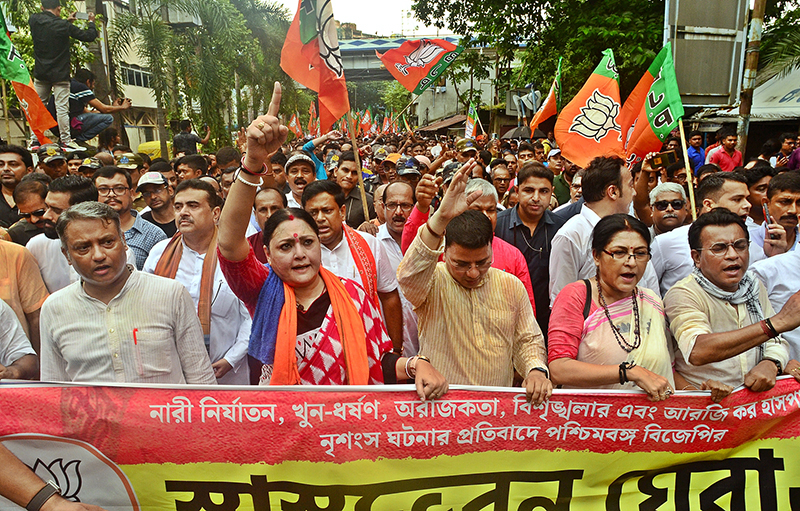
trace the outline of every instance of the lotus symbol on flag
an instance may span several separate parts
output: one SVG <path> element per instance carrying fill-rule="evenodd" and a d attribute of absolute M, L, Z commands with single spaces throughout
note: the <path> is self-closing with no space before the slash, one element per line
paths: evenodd
<path fill-rule="evenodd" d="M 584 107 L 581 107 L 581 114 L 575 117 L 572 124 L 569 129 L 569 132 L 578 134 L 587 138 L 592 138 L 599 143 L 610 131 L 615 130 L 621 133 L 621 129 L 617 122 L 617 117 L 620 111 L 620 105 L 610 97 L 599 92 L 599 90 L 595 90 Z"/>
<path fill-rule="evenodd" d="M 412 67 L 425 67 L 430 63 L 441 53 L 446 49 L 427 39 L 422 39 L 418 48 L 404 57 L 407 64 L 395 64 L 395 67 L 406 77 L 408 74 L 407 68 Z"/>

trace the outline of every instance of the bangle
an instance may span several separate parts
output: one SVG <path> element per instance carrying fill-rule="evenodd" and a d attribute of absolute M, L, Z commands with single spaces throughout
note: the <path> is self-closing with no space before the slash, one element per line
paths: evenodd
<path fill-rule="evenodd" d="M 242 156 L 240 163 L 240 169 L 246 173 L 255 176 L 262 176 L 267 174 L 269 170 L 266 164 L 267 163 L 263 163 L 262 172 L 258 173 L 252 171 L 247 168 L 244 163 L 245 159 L 245 156 Z"/>
<path fill-rule="evenodd" d="M 429 219 L 425 224 L 431 235 L 433 235 L 435 238 L 440 239 L 444 236 L 444 233 L 440 234 L 438 234 L 431 228 L 429 224 Z"/>
<path fill-rule="evenodd" d="M 253 183 L 242 178 L 240 172 L 243 168 L 238 169 L 233 180 L 238 181 L 252 187 L 257 188 L 263 187 L 264 183 L 262 177 L 259 177 L 259 183 Z M 249 174 L 255 176 L 257 175 L 251 174 Z"/>
<path fill-rule="evenodd" d="M 406 362 L 405 365 L 405 372 L 409 380 L 414 378 L 410 375 L 409 369 L 409 364 L 412 359 L 416 357 L 409 357 Z"/>
<path fill-rule="evenodd" d="M 620 385 L 624 385 L 625 383 L 629 382 L 627 375 L 627 371 L 634 368 L 636 366 L 635 362 L 630 362 L 624 361 L 619 366 L 619 377 Z"/>
<path fill-rule="evenodd" d="M 763 320 L 759 322 L 759 324 L 764 334 L 769 338 L 773 337 L 772 336 L 771 332 L 766 322 L 766 320 Z"/>
<path fill-rule="evenodd" d="M 61 490 L 59 486 L 51 480 L 40 490 L 36 494 L 26 506 L 27 511 L 39 511 L 44 504 L 55 494 L 61 494 Z"/>
<path fill-rule="evenodd" d="M 765 318 L 764 321 L 769 328 L 771 334 L 770 338 L 778 337 L 779 334 L 772 324 L 771 319 L 769 318 Z"/>

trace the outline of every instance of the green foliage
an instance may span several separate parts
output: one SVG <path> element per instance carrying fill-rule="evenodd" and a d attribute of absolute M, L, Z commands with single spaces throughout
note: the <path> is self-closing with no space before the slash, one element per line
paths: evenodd
<path fill-rule="evenodd" d="M 21 55 L 32 77 L 34 69 L 34 60 L 33 43 L 29 28 L 28 20 L 30 15 L 41 11 L 41 0 L 10 0 L 4 5 L 5 13 L 17 30 L 11 34 L 11 40 Z M 86 48 L 85 43 L 72 39 L 70 42 L 71 46 L 71 69 L 77 69 L 83 67 L 88 67 L 89 63 L 93 61 L 94 55 Z M 62 17 L 66 18 L 70 13 L 78 10 L 73 0 L 62 1 Z M 8 87 L 9 100 L 11 108 L 18 108 L 18 102 L 13 87 Z M 76 21 L 76 26 L 84 28 L 87 22 L 83 21 Z"/>
<path fill-rule="evenodd" d="M 378 81 L 360 81 L 358 82 L 347 82 L 347 86 L 351 109 L 356 110 L 362 110 L 368 107 L 374 108 L 383 105 L 381 96 L 385 87 L 388 82 Z"/>
<path fill-rule="evenodd" d="M 532 82 L 545 94 L 554 76 L 559 56 L 564 57 L 562 68 L 562 83 L 565 102 L 576 93 L 600 60 L 602 49 L 610 48 L 614 51 L 621 78 L 621 90 L 623 97 L 632 90 L 661 46 L 662 37 L 664 4 L 663 0 L 606 0 L 602 2 L 586 0 L 415 0 L 414 11 L 423 22 L 472 37 L 473 46 L 485 45 L 497 51 L 499 75 L 496 80 L 498 86 L 520 87 Z M 522 62 L 521 68 L 510 73 L 511 63 L 515 57 Z"/>
<path fill-rule="evenodd" d="M 411 100 L 412 94 L 398 82 L 393 80 L 385 83 L 381 96 L 381 101 L 388 111 L 400 112 L 406 107 Z"/>
<path fill-rule="evenodd" d="M 469 84 L 487 80 L 490 76 L 490 70 L 494 64 L 494 59 L 480 49 L 466 49 L 446 71 L 444 75 L 447 80 L 448 84 L 452 85 L 460 103 L 464 109 L 468 109 L 471 102 L 480 107 L 482 95 L 480 88 L 474 87 L 470 89 Z M 474 41 L 469 37 L 464 37 L 460 44 L 466 48 L 470 48 Z M 457 84 L 466 84 L 466 89 L 460 90 Z"/>
<path fill-rule="evenodd" d="M 800 67 L 800 6 L 793 2 L 780 1 L 773 4 L 768 2 L 765 17 L 765 21 L 768 28 L 763 35 L 759 65 L 759 82 L 765 81 L 777 74 L 784 74 Z"/>

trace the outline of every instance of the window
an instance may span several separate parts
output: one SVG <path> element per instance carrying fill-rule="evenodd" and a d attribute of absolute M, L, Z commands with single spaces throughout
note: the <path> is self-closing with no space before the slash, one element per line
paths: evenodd
<path fill-rule="evenodd" d="M 122 79 L 125 84 L 128 85 L 150 88 L 150 74 L 149 72 L 138 67 L 138 66 L 122 64 L 121 69 Z"/>

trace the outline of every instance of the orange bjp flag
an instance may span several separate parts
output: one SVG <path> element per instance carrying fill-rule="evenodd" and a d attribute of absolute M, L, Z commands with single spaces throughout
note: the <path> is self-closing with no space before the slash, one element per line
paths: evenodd
<path fill-rule="evenodd" d="M 335 23 L 330 0 L 298 0 L 298 10 L 290 26 L 281 54 L 281 68 L 293 79 L 318 93 L 319 105 L 319 123 L 316 128 L 325 133 L 331 130 L 332 125 L 350 109 L 341 54 L 340 54 Z"/>
<path fill-rule="evenodd" d="M 555 137 L 563 156 L 581 168 L 585 168 L 592 159 L 598 156 L 615 156 L 624 157 L 622 130 L 619 124 L 619 117 L 621 109 L 619 89 L 618 74 L 612 50 L 607 48 L 603 53 L 603 58 L 582 88 L 569 104 L 560 113 L 555 125 Z"/>
<path fill-rule="evenodd" d="M 390 50 L 382 54 L 376 51 L 376 56 L 381 60 L 388 71 L 409 91 L 419 95 L 439 78 L 446 69 L 463 51 L 463 47 L 455 45 L 443 39 L 421 39 L 419 40 L 407 40 L 398 48 Z"/>

